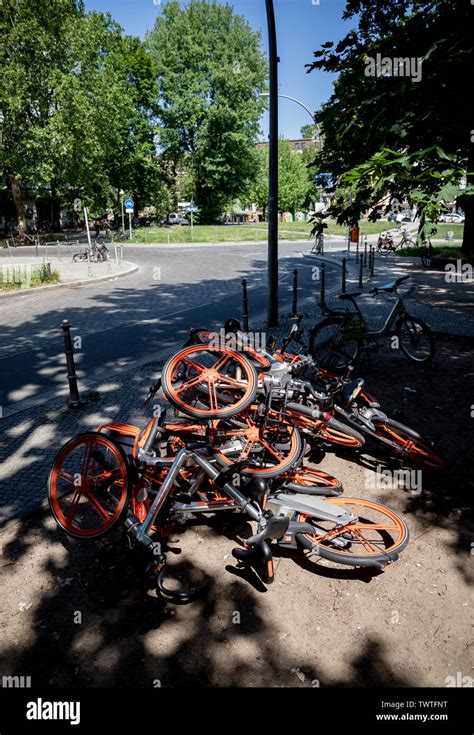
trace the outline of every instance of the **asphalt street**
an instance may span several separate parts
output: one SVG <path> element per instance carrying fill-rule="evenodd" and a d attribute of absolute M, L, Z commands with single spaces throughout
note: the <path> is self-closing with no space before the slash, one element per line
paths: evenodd
<path fill-rule="evenodd" d="M 127 278 L 80 287 L 33 292 L 2 298 L 0 304 L 0 407 L 18 407 L 19 402 L 64 385 L 66 381 L 61 322 L 67 318 L 72 325 L 76 348 L 76 363 L 79 377 L 93 377 L 99 373 L 164 349 L 179 346 L 184 342 L 190 326 L 221 327 L 227 318 L 241 315 L 241 280 L 248 279 L 250 319 L 264 314 L 266 306 L 266 242 L 211 245 L 143 246 L 126 245 L 124 257 L 138 265 L 140 270 Z M 304 243 L 280 243 L 280 314 L 288 312 L 291 306 L 292 270 L 298 267 L 300 303 L 314 298 L 319 286 L 314 277 L 314 262 L 300 257 L 311 248 Z M 31 256 L 35 250 L 25 247 L 24 254 Z"/>

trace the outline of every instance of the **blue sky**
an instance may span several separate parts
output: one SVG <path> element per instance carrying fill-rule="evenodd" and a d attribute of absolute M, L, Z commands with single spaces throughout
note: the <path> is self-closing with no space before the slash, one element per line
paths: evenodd
<path fill-rule="evenodd" d="M 332 76 L 323 72 L 306 73 L 305 65 L 313 60 L 313 52 L 324 42 L 330 40 L 336 41 L 345 35 L 353 23 L 342 22 L 342 14 L 346 4 L 344 0 L 304 0 L 274 0 L 280 60 L 280 92 L 297 98 L 313 111 L 330 96 L 332 88 Z M 110 13 L 122 26 L 126 33 L 143 37 L 147 30 L 153 27 L 155 19 L 160 12 L 160 1 L 163 5 L 167 0 L 85 0 L 87 10 L 97 10 Z M 288 100 L 280 99 L 280 134 L 287 138 L 299 138 L 301 125 L 311 122 L 309 115 L 296 104 Z M 267 32 L 264 0 L 219 0 L 223 4 L 227 1 L 234 6 L 235 11 L 245 17 L 254 29 L 262 31 L 263 45 L 267 50 Z M 262 133 L 267 134 L 267 115 L 262 120 Z"/>

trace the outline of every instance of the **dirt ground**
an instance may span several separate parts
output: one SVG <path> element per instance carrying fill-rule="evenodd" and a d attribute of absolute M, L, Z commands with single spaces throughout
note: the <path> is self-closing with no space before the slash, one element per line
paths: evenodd
<path fill-rule="evenodd" d="M 76 543 L 59 532 L 48 512 L 41 512 L 8 528 L 0 537 L 2 574 L 0 612 L 1 675 L 32 676 L 32 686 L 232 687 L 447 686 L 450 677 L 474 677 L 472 649 L 474 558 L 474 526 L 471 514 L 474 412 L 472 342 L 458 338 L 439 338 L 437 356 L 432 366 L 415 368 L 404 358 L 388 351 L 374 354 L 371 365 L 360 366 L 369 390 L 381 400 L 383 409 L 435 440 L 444 449 L 450 468 L 442 475 L 422 474 L 422 493 L 399 488 L 372 489 L 368 481 L 375 466 L 395 466 L 387 456 L 367 445 L 360 453 L 328 453 L 319 466 L 343 480 L 346 495 L 374 499 L 404 513 L 412 538 L 398 561 L 380 574 L 345 568 L 295 552 L 275 552 L 276 579 L 267 589 L 256 579 L 237 570 L 230 552 L 241 536 L 248 535 L 250 528 L 241 514 L 201 519 L 172 536 L 175 553 L 169 553 L 169 565 L 185 576 L 208 580 L 211 588 L 203 598 L 188 605 L 159 607 L 155 597 L 142 594 L 139 571 L 129 564 L 131 555 L 118 547 Z"/>

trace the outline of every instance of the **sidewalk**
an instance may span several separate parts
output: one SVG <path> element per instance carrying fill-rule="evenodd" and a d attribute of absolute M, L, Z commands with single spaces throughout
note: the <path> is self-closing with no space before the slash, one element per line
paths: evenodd
<path fill-rule="evenodd" d="M 337 264 L 341 267 L 341 277 L 337 282 L 326 280 L 326 303 L 331 308 L 344 308 L 351 305 L 340 300 L 337 295 L 341 292 L 342 270 L 342 258 L 346 258 L 347 273 L 346 284 L 346 293 L 362 291 L 362 295 L 358 298 L 358 303 L 368 322 L 370 327 L 376 329 L 382 326 L 391 306 L 391 302 L 388 297 L 381 295 L 374 298 L 368 293 L 370 289 L 409 274 L 417 287 L 407 300 L 411 312 L 428 323 L 434 332 L 462 336 L 474 337 L 474 281 L 466 281 L 456 280 L 450 283 L 444 271 L 423 269 L 418 258 L 408 258 L 397 256 L 375 256 L 374 277 L 368 278 L 368 268 L 363 268 L 363 287 L 359 289 L 359 266 L 356 261 L 354 252 L 347 260 L 347 253 L 328 253 L 321 257 L 310 255 L 305 256 L 315 261 Z M 313 306 L 309 315 L 309 321 L 318 321 L 322 318 L 319 306 Z M 401 295 L 407 290 L 408 284 L 402 286 Z"/>
<path fill-rule="evenodd" d="M 53 271 L 58 270 L 61 282 L 34 287 L 31 291 L 87 285 L 92 282 L 98 282 L 125 277 L 137 271 L 139 267 L 131 262 L 123 260 L 116 261 L 113 257 L 104 262 L 93 262 L 89 264 L 87 261 L 73 262 L 71 258 L 59 258 L 55 257 L 39 258 L 26 256 L 24 257 L 2 258 L 0 267 L 4 280 L 8 280 L 13 270 L 18 268 L 27 275 L 45 264 L 50 264 Z M 29 289 L 25 287 L 0 290 L 0 297 L 7 296 L 24 295 Z"/>

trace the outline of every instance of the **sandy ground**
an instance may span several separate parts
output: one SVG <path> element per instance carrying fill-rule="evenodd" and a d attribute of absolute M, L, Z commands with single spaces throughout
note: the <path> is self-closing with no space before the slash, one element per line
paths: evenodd
<path fill-rule="evenodd" d="M 206 579 L 211 585 L 205 597 L 188 605 L 160 608 L 153 595 L 143 595 L 138 569 L 131 565 L 132 556 L 119 546 L 75 543 L 58 531 L 48 512 L 40 512 L 8 528 L 1 536 L 0 675 L 32 676 L 32 686 L 235 687 L 418 686 L 446 686 L 452 677 L 474 677 L 472 649 L 474 558 L 474 528 L 470 514 L 472 492 L 474 397 L 467 391 L 473 383 L 472 342 L 447 337 L 439 342 L 439 352 L 432 366 L 414 369 L 403 357 L 381 352 L 359 371 L 366 376 L 368 388 L 382 401 L 383 408 L 444 446 L 450 469 L 440 477 L 423 473 L 421 494 L 399 488 L 372 489 L 368 480 L 376 464 L 383 466 L 387 457 L 366 446 L 360 455 L 327 453 L 320 466 L 343 480 L 346 495 L 377 500 L 405 514 L 412 539 L 398 561 L 379 575 L 336 566 L 299 552 L 275 551 L 276 579 L 267 589 L 254 577 L 236 570 L 230 550 L 251 530 L 241 514 L 202 519 L 174 535 L 168 564 L 185 578 Z"/>

